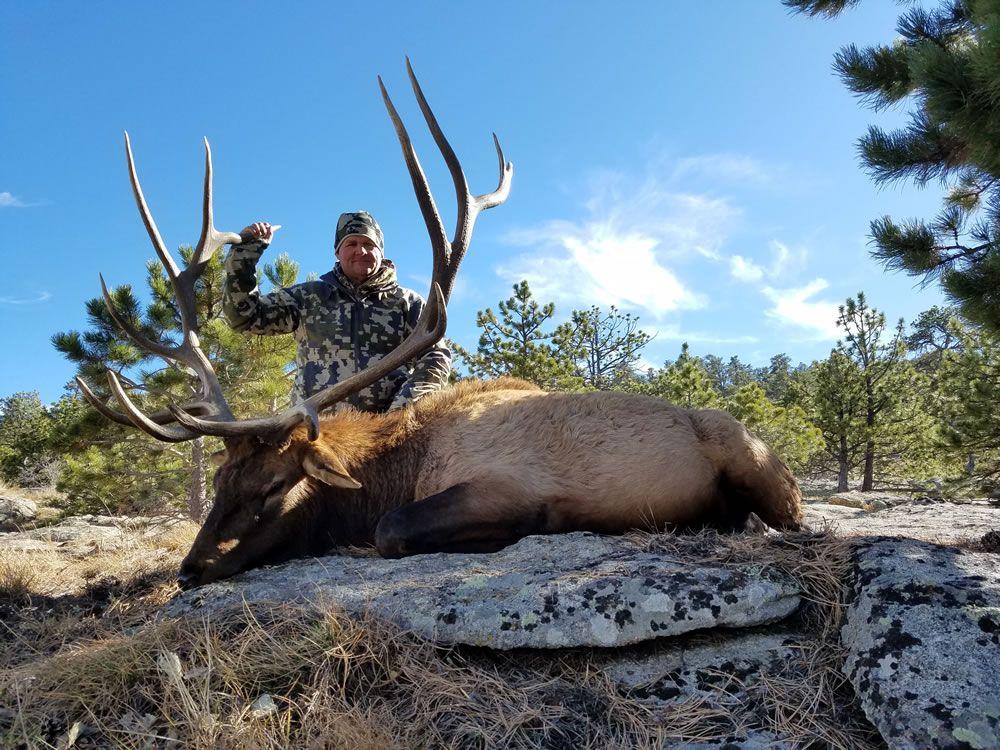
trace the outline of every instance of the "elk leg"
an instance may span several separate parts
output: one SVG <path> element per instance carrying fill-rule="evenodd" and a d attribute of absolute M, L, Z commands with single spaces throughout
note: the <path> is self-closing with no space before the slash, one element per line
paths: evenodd
<path fill-rule="evenodd" d="M 516 493 L 491 482 L 488 486 L 471 483 L 461 483 L 436 494 L 404 506 L 388 513 L 380 520 L 375 532 L 376 548 L 383 558 L 397 558 L 415 554 L 442 552 L 494 552 L 530 534 L 544 533 L 546 529 L 546 514 L 542 503 L 527 501 Z"/>

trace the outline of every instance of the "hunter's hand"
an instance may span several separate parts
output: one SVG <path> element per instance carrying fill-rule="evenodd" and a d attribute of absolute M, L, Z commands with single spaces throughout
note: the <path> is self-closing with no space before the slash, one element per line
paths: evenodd
<path fill-rule="evenodd" d="M 240 232 L 240 236 L 243 242 L 247 242 L 253 240 L 261 240 L 266 243 L 270 243 L 273 237 L 273 232 L 281 225 L 272 225 L 266 222 L 256 222 L 246 227 Z"/>

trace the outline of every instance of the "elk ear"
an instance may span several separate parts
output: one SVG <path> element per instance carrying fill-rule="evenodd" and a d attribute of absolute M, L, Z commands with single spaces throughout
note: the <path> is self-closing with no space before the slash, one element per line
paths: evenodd
<path fill-rule="evenodd" d="M 226 449 L 223 449 L 210 454 L 209 459 L 212 464 L 217 467 L 222 466 L 228 458 L 228 454 Z"/>
<path fill-rule="evenodd" d="M 359 489 L 362 485 L 350 475 L 339 458 L 331 454 L 310 451 L 304 458 L 303 467 L 307 474 L 331 486 L 352 489 Z"/>

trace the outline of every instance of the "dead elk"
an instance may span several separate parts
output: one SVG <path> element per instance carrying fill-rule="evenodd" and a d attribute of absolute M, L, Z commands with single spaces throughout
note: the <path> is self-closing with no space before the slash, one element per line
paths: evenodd
<path fill-rule="evenodd" d="M 513 171 L 494 136 L 501 173 L 495 192 L 471 196 L 462 168 L 429 107 L 408 63 L 410 80 L 422 112 L 451 173 L 458 198 L 458 222 L 449 241 L 409 137 L 380 80 L 384 101 L 396 130 L 432 244 L 434 265 L 429 299 L 415 331 L 389 355 L 365 370 L 272 417 L 237 421 L 225 401 L 210 362 L 198 345 L 198 322 L 194 313 L 194 283 L 215 251 L 237 236 L 215 231 L 212 219 L 211 158 L 207 146 L 202 235 L 189 267 L 180 272 L 159 236 L 140 188 L 126 135 L 126 150 L 133 189 L 143 221 L 171 281 L 182 318 L 183 340 L 175 347 L 148 340 L 116 311 L 105 287 L 105 301 L 120 326 L 137 345 L 193 369 L 200 376 L 201 396 L 192 402 L 147 416 L 134 405 L 112 371 L 108 373 L 110 387 L 124 411 L 107 406 L 78 378 L 81 391 L 106 416 L 172 443 L 206 435 L 224 438 L 226 457 L 215 475 L 215 503 L 180 571 L 181 586 L 204 584 L 257 566 L 328 552 L 337 546 L 373 544 L 386 558 L 426 552 L 493 551 L 530 534 L 588 530 L 612 533 L 630 529 L 709 525 L 725 529 L 742 528 L 751 512 L 781 530 L 799 527 L 802 502 L 796 482 L 782 460 L 724 411 L 681 409 L 657 398 L 615 393 L 548 393 L 515 379 L 463 382 L 387 415 L 345 410 L 320 418 L 323 411 L 419 355 L 445 334 L 447 300 L 479 212 L 500 204 L 507 198 Z"/>

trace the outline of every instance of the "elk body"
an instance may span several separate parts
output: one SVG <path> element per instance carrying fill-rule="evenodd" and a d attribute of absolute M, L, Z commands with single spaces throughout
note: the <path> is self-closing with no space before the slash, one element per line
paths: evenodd
<path fill-rule="evenodd" d="M 427 552 L 494 551 L 528 534 L 587 530 L 613 533 L 635 528 L 706 526 L 741 529 L 752 511 L 777 529 L 799 527 L 801 498 L 794 478 L 776 455 L 729 415 L 715 410 L 684 410 L 656 398 L 617 393 L 549 394 L 517 379 L 463 382 L 386 415 L 346 410 L 320 417 L 325 410 L 422 353 L 445 334 L 447 301 L 478 213 L 506 200 L 513 171 L 496 140 L 501 179 L 495 192 L 472 197 L 461 168 L 407 63 L 412 86 L 423 114 L 450 170 L 458 198 L 458 224 L 452 239 L 448 240 L 410 139 L 383 86 L 383 98 L 398 135 L 435 254 L 429 301 L 414 332 L 384 359 L 275 416 L 236 421 L 224 399 L 210 361 L 199 347 L 193 284 L 222 243 L 238 241 L 238 235 L 216 232 L 212 222 L 211 161 L 207 146 L 202 235 L 189 266 L 180 272 L 162 242 L 139 185 L 127 136 L 126 149 L 133 190 L 148 233 L 172 283 L 182 320 L 183 340 L 176 345 L 148 339 L 116 311 L 102 279 L 106 304 L 120 326 L 137 345 L 196 371 L 202 391 L 193 401 L 148 416 L 135 406 L 112 371 L 108 382 L 123 411 L 108 406 L 78 377 L 80 391 L 107 417 L 139 428 L 160 439 L 175 442 L 206 435 L 224 438 L 226 456 L 215 477 L 215 503 L 181 569 L 181 586 L 207 583 L 259 565 L 328 552 L 336 546 L 373 544 L 386 558 Z"/>
<path fill-rule="evenodd" d="M 767 447 L 724 411 L 679 409 L 658 398 L 616 393 L 549 394 L 519 380 L 503 379 L 487 382 L 467 381 L 420 400 L 410 408 L 381 415 L 346 410 L 321 421 L 319 439 L 311 441 L 303 428 L 293 432 L 286 444 L 275 449 L 248 438 L 227 439 L 227 460 L 217 473 L 216 502 L 180 572 L 183 582 L 203 583 L 260 565 L 329 552 L 337 546 L 375 546 L 384 558 L 427 552 L 482 552 L 496 550 L 524 536 L 580 530 L 614 533 L 636 528 L 712 526 L 725 530 L 742 529 L 751 511 L 777 528 L 798 528 L 801 499 L 793 475 Z"/>

